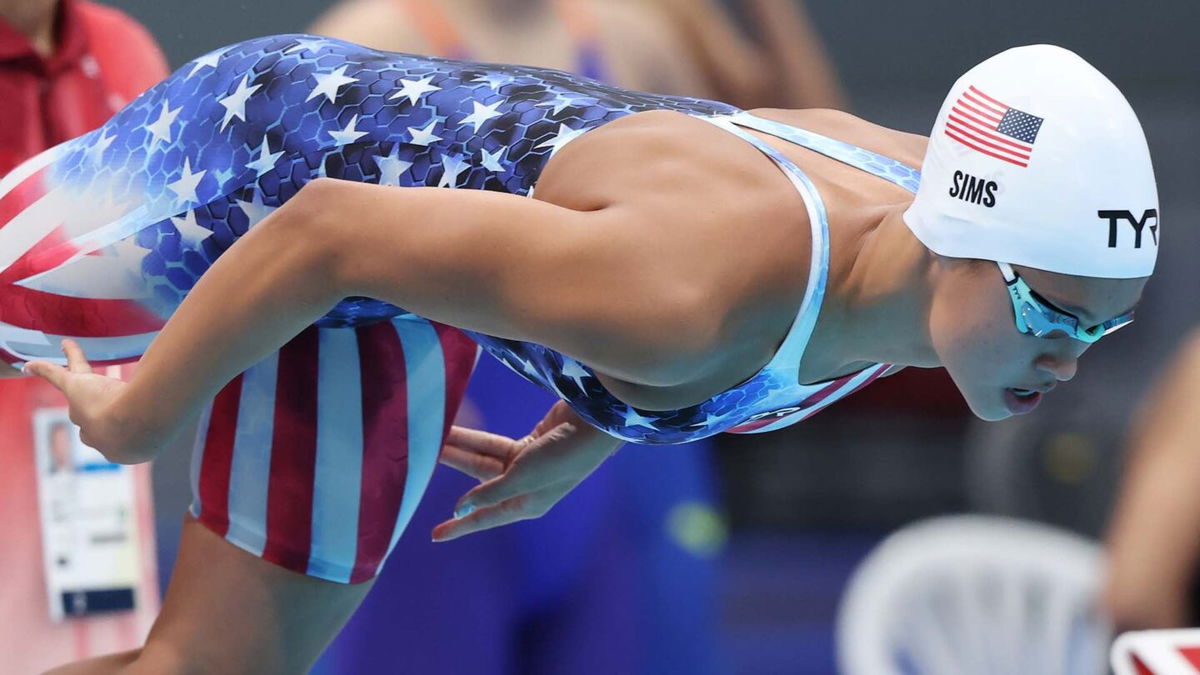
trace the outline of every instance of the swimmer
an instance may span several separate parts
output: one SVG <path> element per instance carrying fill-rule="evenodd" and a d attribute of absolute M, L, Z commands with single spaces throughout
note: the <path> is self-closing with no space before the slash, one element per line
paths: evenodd
<path fill-rule="evenodd" d="M 209 438 L 197 461 L 196 502 L 162 614 L 144 649 L 62 672 L 99 672 L 130 664 L 159 673 L 202 662 L 221 672 L 304 669 L 352 612 L 420 496 L 475 353 L 462 336 L 562 399 L 526 440 L 449 429 L 443 460 L 484 480 L 433 535 L 447 540 L 543 513 L 624 442 L 670 444 L 725 432 L 758 433 L 796 423 L 900 366 L 945 367 L 975 413 L 988 420 L 1030 411 L 1057 382 L 1071 379 L 1086 348 L 1128 321 L 1155 263 L 1158 242 L 1157 195 L 1144 135 L 1129 105 L 1110 82 L 1075 54 L 1050 46 L 1019 47 L 986 60 L 955 82 L 927 140 L 832 111 L 738 110 L 721 103 L 624 91 L 555 71 L 380 53 L 335 40 L 277 35 L 234 45 L 191 62 L 96 131 L 29 161 L 0 184 L 6 226 L 0 230 L 0 349 L 65 392 L 85 441 L 116 462 L 147 462 L 191 419 L 201 416 Z M 92 373 L 89 364 L 142 357 L 128 384 Z M 238 409 L 273 398 L 274 420 L 238 420 Z M 65 335 L 66 368 L 46 360 Z"/>

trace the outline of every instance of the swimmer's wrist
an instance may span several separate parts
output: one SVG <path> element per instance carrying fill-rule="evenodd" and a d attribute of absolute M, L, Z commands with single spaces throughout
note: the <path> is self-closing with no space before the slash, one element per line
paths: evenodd
<path fill-rule="evenodd" d="M 136 375 L 112 401 L 105 415 L 109 423 L 123 441 L 123 453 L 128 461 L 122 463 L 139 463 L 154 459 L 176 434 L 178 426 L 177 422 L 183 415 L 174 415 L 162 409 L 162 397 L 143 399 L 136 383 Z"/>

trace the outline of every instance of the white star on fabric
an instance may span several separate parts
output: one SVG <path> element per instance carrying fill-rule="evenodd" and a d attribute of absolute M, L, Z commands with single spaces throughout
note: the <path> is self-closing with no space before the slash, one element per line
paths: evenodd
<path fill-rule="evenodd" d="M 564 109 L 569 106 L 576 105 L 582 105 L 586 102 L 599 102 L 596 98 L 574 93 L 566 93 L 558 92 L 552 100 L 537 104 L 537 107 L 546 107 L 553 106 L 553 110 L 552 114 L 557 115 Z"/>
<path fill-rule="evenodd" d="M 248 86 L 248 75 L 244 75 L 236 90 L 228 96 L 219 100 L 219 103 L 227 109 L 220 130 L 223 131 L 230 121 L 235 117 L 245 122 L 245 107 L 247 101 L 262 85 Z"/>
<path fill-rule="evenodd" d="M 711 413 L 706 413 L 706 417 L 704 421 L 691 424 L 689 426 L 697 428 L 709 428 L 716 424 L 723 422 L 728 417 L 725 415 L 715 415 Z"/>
<path fill-rule="evenodd" d="M 438 187 L 456 187 L 460 174 L 470 166 L 460 155 L 447 155 L 442 157 L 441 162 L 444 171 L 439 183 Z"/>
<path fill-rule="evenodd" d="M 358 130 L 356 127 L 358 116 L 354 115 L 345 129 L 338 131 L 331 131 L 327 133 L 332 137 L 339 147 L 354 142 L 368 133 L 367 132 Z"/>
<path fill-rule="evenodd" d="M 500 173 L 505 171 L 505 167 L 501 164 L 503 156 L 510 147 L 504 146 L 494 153 L 489 153 L 486 149 L 482 150 L 482 166 L 489 171 Z"/>
<path fill-rule="evenodd" d="M 325 41 L 319 39 L 305 38 L 297 38 L 297 44 L 289 48 L 283 52 L 286 56 L 298 52 L 309 51 L 315 55 L 322 47 L 326 46 Z"/>
<path fill-rule="evenodd" d="M 254 227 L 279 207 L 264 205 L 259 194 L 256 190 L 250 201 L 236 200 L 237 206 L 247 217 L 250 228 Z"/>
<path fill-rule="evenodd" d="M 565 124 L 560 124 L 558 131 L 555 137 L 540 144 L 535 148 L 551 147 L 551 157 L 560 150 L 560 149 L 572 140 L 587 131 L 587 128 L 575 129 L 571 129 Z"/>
<path fill-rule="evenodd" d="M 529 361 L 518 357 L 517 360 L 522 366 L 522 370 L 531 376 L 536 378 L 541 377 L 535 366 Z"/>
<path fill-rule="evenodd" d="M 574 380 L 576 384 L 581 390 L 585 390 L 583 382 L 583 378 L 592 376 L 576 361 L 568 358 L 563 358 L 563 366 L 560 372 L 562 375 Z"/>
<path fill-rule="evenodd" d="M 384 156 L 376 157 L 375 161 L 381 173 L 379 184 L 384 185 L 396 186 L 400 185 L 400 177 L 412 166 L 412 162 L 399 159 L 399 151 L 400 147 L 398 143 L 393 149 L 391 154 L 385 157 Z"/>
<path fill-rule="evenodd" d="M 629 407 L 622 415 L 626 427 L 640 426 L 652 429 L 656 428 L 651 423 L 654 419 L 641 416 L 633 407 Z"/>
<path fill-rule="evenodd" d="M 93 145 L 88 148 L 87 153 L 93 164 L 101 164 L 104 151 L 112 144 L 117 135 L 108 136 L 108 129 L 104 129 Z"/>
<path fill-rule="evenodd" d="M 416 105 L 418 101 L 424 94 L 441 90 L 441 88 L 431 84 L 434 76 L 430 76 L 421 80 L 400 80 L 402 88 L 387 100 L 395 100 L 400 98 L 407 97 L 412 105 Z"/>
<path fill-rule="evenodd" d="M 432 119 L 425 128 L 408 127 L 408 131 L 412 136 L 411 145 L 427 146 L 434 142 L 443 139 L 432 132 L 437 124 L 437 119 Z"/>
<path fill-rule="evenodd" d="M 473 83 L 486 83 L 490 89 L 497 90 L 502 86 L 509 84 L 516 80 L 513 76 L 507 74 L 496 72 L 481 75 L 470 81 Z"/>
<path fill-rule="evenodd" d="M 153 152 L 158 145 L 163 142 L 171 143 L 171 135 L 170 128 L 182 110 L 182 106 L 173 110 L 169 110 L 168 101 L 164 100 L 160 114 L 156 121 L 146 126 L 152 138 L 149 152 Z"/>
<path fill-rule="evenodd" d="M 478 133 L 482 125 L 491 119 L 503 115 L 496 110 L 504 101 L 498 101 L 490 105 L 483 105 L 477 101 L 473 101 L 473 112 L 462 120 L 460 124 L 472 124 L 476 133 Z"/>
<path fill-rule="evenodd" d="M 344 76 L 348 66 L 343 66 L 331 73 L 314 73 L 313 77 L 317 82 L 316 86 L 305 100 L 306 102 L 323 94 L 329 102 L 335 102 L 338 91 L 341 87 L 351 83 L 359 82 L 357 78 Z"/>
<path fill-rule="evenodd" d="M 126 238 L 100 249 L 66 262 L 48 271 L 39 273 L 16 282 L 19 286 L 44 293 L 69 296 L 75 298 L 101 300 L 125 300 L 142 299 L 150 296 L 151 290 L 141 276 L 142 261 L 151 251 L 136 245 L 132 238 Z"/>
<path fill-rule="evenodd" d="M 213 234 L 212 231 L 202 227 L 197 222 L 194 210 L 189 209 L 184 213 L 182 217 L 172 217 L 171 220 L 178 231 L 182 239 L 192 247 L 198 249 L 201 243 Z"/>
<path fill-rule="evenodd" d="M 281 151 L 274 153 L 270 153 L 268 139 L 265 135 L 258 152 L 259 154 L 258 158 L 246 164 L 246 167 L 255 171 L 257 176 L 260 177 L 266 173 L 273 170 L 278 159 L 285 152 Z"/>
<path fill-rule="evenodd" d="M 206 67 L 215 68 L 224 52 L 224 49 L 214 51 L 192 61 L 193 67 L 185 79 L 191 78 L 201 69 Z"/>
<path fill-rule="evenodd" d="M 208 171 L 202 170 L 194 173 L 191 171 L 189 158 L 185 158 L 185 163 L 179 179 L 166 186 L 175 193 L 180 202 L 192 202 L 197 201 L 196 189 L 199 183 Z"/>

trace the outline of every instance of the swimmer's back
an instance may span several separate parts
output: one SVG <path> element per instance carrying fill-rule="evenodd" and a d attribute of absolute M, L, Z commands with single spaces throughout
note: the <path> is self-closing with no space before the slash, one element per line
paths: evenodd
<path fill-rule="evenodd" d="M 548 162 L 538 182 L 535 197 L 577 210 L 591 211 L 616 205 L 640 215 L 627 221 L 633 231 L 613 233 L 652 250 L 657 259 L 655 279 L 676 280 L 687 285 L 680 292 L 694 294 L 695 320 L 684 333 L 658 336 L 672 356 L 637 372 L 600 375 L 607 389 L 626 402 L 647 409 L 670 409 L 702 400 L 707 392 L 727 390 L 769 361 L 786 335 L 807 287 L 811 249 L 810 225 L 803 200 L 778 168 L 748 143 L 699 119 L 669 111 L 649 111 L 616 120 L 579 138 Z M 830 216 L 832 246 L 852 245 L 859 234 L 874 225 L 877 206 L 912 199 L 912 193 L 862 171 L 796 145 L 760 134 L 763 139 L 804 169 L 817 186 Z M 919 167 L 926 138 L 880 127 L 842 112 L 823 110 L 799 111 L 763 110 L 755 113 L 842 140 Z"/>

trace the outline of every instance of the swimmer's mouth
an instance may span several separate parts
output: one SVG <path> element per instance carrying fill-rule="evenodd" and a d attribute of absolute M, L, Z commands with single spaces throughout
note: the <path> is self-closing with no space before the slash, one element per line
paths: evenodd
<path fill-rule="evenodd" d="M 1014 387 L 1005 389 L 1005 404 L 1011 414 L 1023 414 L 1031 412 L 1040 404 L 1043 394 L 1050 391 L 1054 385 L 1053 384 L 1037 389 L 1018 388 Z"/>

